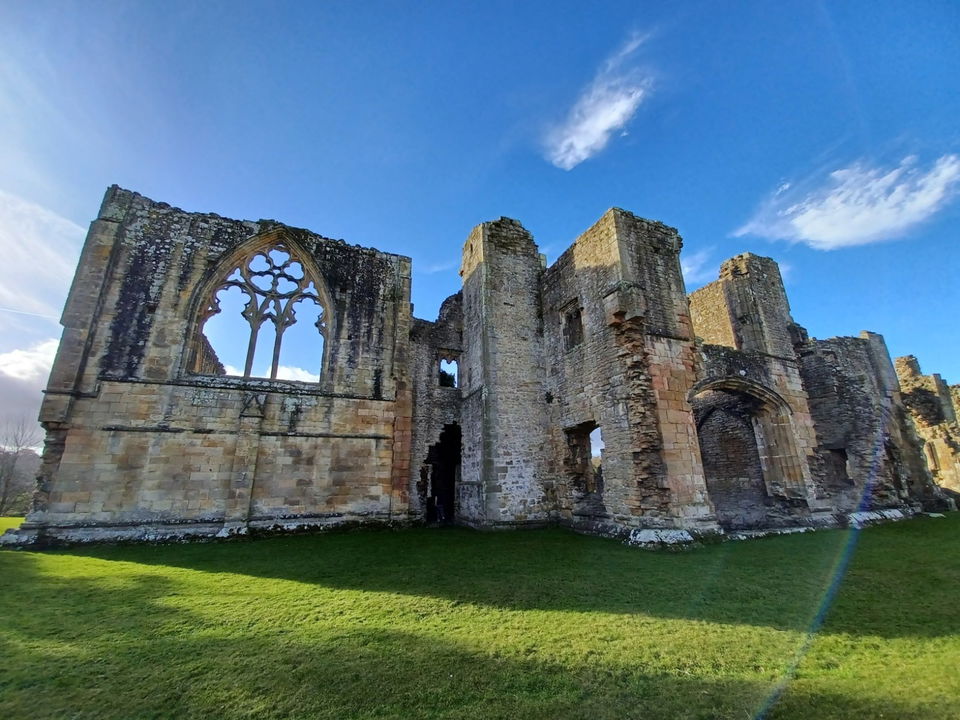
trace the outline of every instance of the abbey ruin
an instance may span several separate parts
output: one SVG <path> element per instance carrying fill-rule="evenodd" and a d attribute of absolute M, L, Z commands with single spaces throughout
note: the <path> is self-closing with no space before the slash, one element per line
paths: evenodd
<path fill-rule="evenodd" d="M 914 358 L 891 359 L 880 334 L 813 340 L 792 318 L 778 267 L 772 259 L 745 253 L 724 261 L 717 280 L 687 296 L 680 268 L 681 239 L 674 228 L 611 208 L 548 268 L 530 234 L 515 220 L 503 218 L 474 227 L 462 249 L 462 291 L 444 301 L 436 322 L 411 316 L 411 259 L 333 240 L 272 221 L 248 222 L 183 211 L 113 186 L 91 226 L 62 318 L 63 335 L 40 413 L 46 439 L 34 510 L 5 543 L 206 536 L 362 522 L 451 522 L 481 529 L 558 524 L 597 534 L 645 538 L 844 524 L 870 510 L 898 514 L 950 508 L 960 485 L 959 392 L 935 376 L 923 376 Z M 246 358 L 242 368 L 225 362 L 205 329 L 226 316 L 232 296 Z M 283 380 L 285 343 L 294 332 L 313 349 L 319 376 Z"/>

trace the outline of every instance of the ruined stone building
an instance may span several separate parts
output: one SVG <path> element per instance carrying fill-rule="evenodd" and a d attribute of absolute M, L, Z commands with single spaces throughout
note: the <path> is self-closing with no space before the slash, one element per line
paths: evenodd
<path fill-rule="evenodd" d="M 895 366 L 902 390 L 904 403 L 912 417 L 919 434 L 925 442 L 924 448 L 927 464 L 937 485 L 947 489 L 960 496 L 960 427 L 957 410 L 960 406 L 960 385 L 948 386 L 938 374 L 922 375 L 917 359 L 912 356 L 896 358 Z"/>
<path fill-rule="evenodd" d="M 915 362 L 899 362 L 900 382 L 880 335 L 813 340 L 793 321 L 776 262 L 748 253 L 723 262 L 717 281 L 687 296 L 680 270 L 681 239 L 673 228 L 611 208 L 549 268 L 528 231 L 506 217 L 474 227 L 462 249 L 462 291 L 444 301 L 436 322 L 411 316 L 411 259 L 337 241 L 272 221 L 249 222 L 186 212 L 112 186 L 89 232 L 62 318 L 63 335 L 40 414 L 47 436 L 34 510 L 11 541 L 200 536 L 359 522 L 450 521 L 481 529 L 555 524 L 615 536 L 685 530 L 688 534 L 843 523 L 847 513 L 875 509 L 910 510 L 949 503 L 932 480 L 957 487 L 957 418 L 944 383 L 921 376 Z M 226 316 L 230 296 L 247 360 L 242 368 L 228 366 L 203 331 Z M 312 349 L 319 377 L 283 379 L 285 340 L 298 331 Z"/>

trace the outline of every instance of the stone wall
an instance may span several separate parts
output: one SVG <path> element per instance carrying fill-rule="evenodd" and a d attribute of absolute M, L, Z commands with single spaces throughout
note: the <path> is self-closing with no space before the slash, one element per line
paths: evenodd
<path fill-rule="evenodd" d="M 920 444 L 903 408 L 898 383 L 882 336 L 864 331 L 860 337 L 840 337 L 823 340 L 809 340 L 798 347 L 804 384 L 807 390 L 818 437 L 817 474 L 822 494 L 840 511 L 893 507 L 917 501 L 922 498 L 924 488 L 929 482 L 920 452 Z"/>
<path fill-rule="evenodd" d="M 920 437 L 925 441 L 924 451 L 928 466 L 935 482 L 942 488 L 960 498 L 960 425 L 957 421 L 957 386 L 949 387 L 938 374 L 923 375 L 918 362 L 914 356 L 898 357 L 895 362 L 896 372 L 902 388 L 904 402 L 915 424 Z"/>
<path fill-rule="evenodd" d="M 463 321 L 462 294 L 458 293 L 444 301 L 436 322 L 414 319 L 411 333 L 413 391 L 414 405 L 411 473 L 408 480 L 410 491 L 410 511 L 413 516 L 423 516 L 427 510 L 431 487 L 428 457 L 431 447 L 438 443 L 444 428 L 461 423 L 460 394 L 464 379 L 462 372 L 453 387 L 441 384 L 439 374 L 441 360 L 456 361 L 459 369 L 462 351 Z"/>
<path fill-rule="evenodd" d="M 145 539 L 377 521 L 452 521 L 484 529 L 559 523 L 602 534 L 707 532 L 837 523 L 840 514 L 875 508 L 948 507 L 924 466 L 924 454 L 939 485 L 960 491 L 960 438 L 955 399 L 960 390 L 921 372 L 914 358 L 898 358 L 899 383 L 880 335 L 812 340 L 793 320 L 776 262 L 747 253 L 722 263 L 718 280 L 687 297 L 680 269 L 681 238 L 675 229 L 616 208 L 609 210 L 548 269 L 528 231 L 507 217 L 474 227 L 463 248 L 461 292 L 445 300 L 435 322 L 412 318 L 409 258 L 353 246 L 269 220 L 242 221 L 185 212 L 112 186 L 89 232 L 62 319 L 63 335 L 40 415 L 47 433 L 34 510 L 21 529 L 3 541 Z M 254 360 L 261 329 L 294 325 L 293 298 L 323 307 L 315 325 L 317 381 L 277 380 L 284 349 L 278 342 L 267 378 L 256 377 Z M 209 319 L 227 316 L 219 293 L 236 290 L 249 299 L 242 312 L 250 347 L 242 370 L 227 361 L 203 332 Z M 440 360 L 458 362 L 456 383 L 440 376 Z M 592 456 L 591 433 L 602 433 L 603 449 Z"/>
<path fill-rule="evenodd" d="M 352 246 L 270 221 L 234 221 L 217 216 L 188 213 L 112 186 L 89 233 L 62 320 L 65 329 L 40 415 L 48 437 L 35 505 L 21 532 L 74 539 L 242 531 L 248 526 L 292 525 L 406 517 L 406 500 L 393 470 L 408 462 L 411 404 L 409 394 L 409 259 Z M 326 314 L 323 371 L 318 383 L 195 374 L 192 369 L 217 372 L 201 333 L 203 313 L 224 273 L 253 248 L 266 250 L 281 243 L 315 276 Z"/>
<path fill-rule="evenodd" d="M 812 470 L 816 449 L 816 434 L 792 341 L 801 333 L 793 322 L 778 267 L 772 259 L 744 253 L 721 264 L 718 280 L 691 294 L 690 305 L 695 334 L 705 342 L 701 345 L 702 375 L 691 393 L 699 424 L 701 447 L 709 446 L 711 458 L 716 455 L 715 447 L 730 427 L 741 435 L 740 421 L 753 427 L 753 443 L 743 440 L 739 475 L 724 466 L 722 477 L 708 477 L 708 486 L 721 490 L 724 523 L 731 528 L 779 525 L 825 521 L 819 517 L 830 509 L 822 502 Z M 752 467 L 754 447 L 759 457 L 763 478 L 765 520 L 761 519 L 751 500 L 755 492 Z M 708 419 L 719 411 L 721 415 L 705 425 Z M 742 496 L 736 497 L 737 482 L 742 489 Z M 708 470 L 718 465 L 714 459 Z"/>
<path fill-rule="evenodd" d="M 681 241 L 675 230 L 659 223 L 649 222 L 620 209 L 611 209 L 545 272 L 543 282 L 544 339 L 549 368 L 546 386 L 551 439 L 554 456 L 562 458 L 557 484 L 557 499 L 561 520 L 577 527 L 607 531 L 635 527 L 715 529 L 712 507 L 707 500 L 693 418 L 685 393 L 695 380 L 695 355 L 678 257 Z M 598 426 L 603 434 L 602 483 L 592 487 L 584 476 L 581 445 L 583 435 Z"/>
<path fill-rule="evenodd" d="M 463 447 L 461 481 L 458 490 L 459 519 L 467 525 L 491 527 L 537 524 L 550 520 L 554 507 L 546 428 L 542 320 L 540 301 L 541 258 L 530 234 L 515 220 L 503 218 L 474 227 L 464 247 L 461 274 L 463 281 L 463 360 L 459 369 L 467 378 L 462 390 Z"/>
<path fill-rule="evenodd" d="M 783 358 L 793 358 L 794 326 L 778 265 L 770 258 L 744 253 L 722 263 L 718 280 L 690 294 L 690 312 L 697 335 L 707 344 L 720 345 L 747 352 L 757 352 Z"/>

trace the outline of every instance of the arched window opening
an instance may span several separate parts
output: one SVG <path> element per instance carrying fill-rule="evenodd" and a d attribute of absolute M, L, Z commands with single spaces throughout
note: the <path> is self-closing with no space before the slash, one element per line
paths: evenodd
<path fill-rule="evenodd" d="M 438 379 L 440 387 L 447 387 L 454 388 L 458 387 L 458 361 L 445 358 L 440 358 L 439 365 Z"/>
<path fill-rule="evenodd" d="M 317 285 L 295 254 L 285 244 L 279 243 L 246 255 L 226 272 L 223 280 L 213 287 L 209 301 L 203 309 L 193 371 L 198 373 L 318 382 L 320 377 L 326 332 L 326 313 Z"/>

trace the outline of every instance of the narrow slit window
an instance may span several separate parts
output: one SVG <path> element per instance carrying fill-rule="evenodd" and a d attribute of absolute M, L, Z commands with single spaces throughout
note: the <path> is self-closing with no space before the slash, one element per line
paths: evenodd
<path fill-rule="evenodd" d="M 582 312 L 580 307 L 575 307 L 564 312 L 563 317 L 563 332 L 565 349 L 569 350 L 582 343 L 583 338 Z"/>
<path fill-rule="evenodd" d="M 589 436 L 591 457 L 590 461 L 591 469 L 593 470 L 595 482 L 602 478 L 602 452 L 605 447 L 600 427 L 597 427 L 591 431 Z"/>

